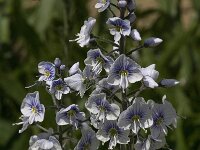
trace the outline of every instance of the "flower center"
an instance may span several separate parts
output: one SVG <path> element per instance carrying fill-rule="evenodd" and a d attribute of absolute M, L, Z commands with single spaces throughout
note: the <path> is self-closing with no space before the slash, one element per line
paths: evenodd
<path fill-rule="evenodd" d="M 105 4 L 106 4 L 106 1 L 108 0 L 102 0 L 102 3 Z"/>
<path fill-rule="evenodd" d="M 157 119 L 155 123 L 157 124 L 155 125 L 160 125 L 163 121 L 163 117 L 162 119 L 161 117 Z"/>
<path fill-rule="evenodd" d="M 120 70 L 120 75 L 125 76 L 129 75 L 128 74 L 128 71 L 126 70 L 122 70 L 121 72 Z"/>
<path fill-rule="evenodd" d="M 87 142 L 84 146 L 83 150 L 90 150 L 90 144 L 88 143 Z"/>
<path fill-rule="evenodd" d="M 76 113 L 75 110 L 69 110 L 67 113 L 67 115 L 71 117 L 71 116 L 75 116 Z"/>
<path fill-rule="evenodd" d="M 132 120 L 133 121 L 139 121 L 140 117 L 139 115 L 135 115 L 131 118 Z"/>
<path fill-rule="evenodd" d="M 118 132 L 117 131 L 115 128 L 111 128 L 109 131 L 110 136 L 115 137 L 113 136 L 117 135 Z"/>
<path fill-rule="evenodd" d="M 58 90 L 62 90 L 63 86 L 60 84 L 55 87 L 57 91 Z"/>
<path fill-rule="evenodd" d="M 47 78 L 48 77 L 50 76 L 50 73 L 47 69 L 44 74 Z"/>
<path fill-rule="evenodd" d="M 105 112 L 105 108 L 103 106 L 99 106 L 99 110 L 103 112 L 104 110 Z"/>
<path fill-rule="evenodd" d="M 31 113 L 36 113 L 37 112 L 37 108 L 33 106 L 31 110 L 33 112 Z"/>
<path fill-rule="evenodd" d="M 99 57 L 97 57 L 96 60 L 98 63 L 104 63 L 104 62 L 103 58 Z"/>

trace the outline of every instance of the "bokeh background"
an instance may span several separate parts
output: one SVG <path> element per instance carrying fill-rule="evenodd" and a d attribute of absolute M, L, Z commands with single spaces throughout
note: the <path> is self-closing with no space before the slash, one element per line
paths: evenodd
<path fill-rule="evenodd" d="M 46 105 L 52 105 L 51 98 L 42 88 L 36 87 L 29 89 L 23 87 L 33 84 L 37 77 L 37 64 L 41 61 L 53 61 L 55 57 L 60 57 L 65 65 L 70 66 L 79 60 L 82 69 L 84 65 L 83 61 L 86 57 L 87 48 L 81 48 L 75 43 L 68 43 L 69 39 L 74 39 L 76 33 L 78 33 L 84 21 L 90 16 L 97 18 L 97 22 L 94 30 L 94 34 L 111 38 L 105 23 L 108 16 L 110 16 L 109 12 L 104 12 L 99 15 L 94 7 L 96 0 L 0 0 L 0 150 L 24 150 L 28 149 L 28 142 L 30 136 L 39 132 L 37 128 L 31 127 L 22 134 L 17 134 L 21 126 L 12 126 L 12 123 L 17 122 L 20 115 L 20 105 L 27 92 L 32 92 L 39 90 L 42 103 Z M 180 84 L 176 87 L 169 89 L 158 89 L 144 93 L 145 98 L 160 100 L 165 93 L 169 99 L 177 110 L 178 114 L 184 118 L 178 120 L 178 126 L 176 130 L 170 131 L 167 140 L 170 148 L 177 150 L 200 150 L 200 0 L 136 0 L 137 6 L 136 12 L 137 20 L 134 25 L 140 32 L 143 39 L 152 36 L 163 38 L 164 42 L 159 47 L 152 49 L 145 49 L 139 53 L 139 61 L 144 67 L 153 63 L 157 65 L 157 69 L 160 73 L 160 77 L 175 78 L 179 80 Z M 41 124 L 48 128 L 55 125 L 53 110 L 46 110 L 45 121 Z M 65 104 L 77 103 L 83 108 L 86 97 L 82 99 L 73 95 L 69 95 L 65 97 Z M 131 49 L 135 46 L 134 42 L 129 42 L 127 49 Z M 70 144 L 68 149 L 73 148 L 74 144 Z"/>

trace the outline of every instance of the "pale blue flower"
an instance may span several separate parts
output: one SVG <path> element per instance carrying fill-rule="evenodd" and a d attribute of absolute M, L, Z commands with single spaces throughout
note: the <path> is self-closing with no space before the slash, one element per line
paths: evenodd
<path fill-rule="evenodd" d="M 44 119 L 45 108 L 43 104 L 40 104 L 39 97 L 39 92 L 37 91 L 33 93 L 28 93 L 24 99 L 21 106 L 21 111 L 24 117 L 28 117 L 29 123 L 30 124 L 32 124 L 34 122 L 42 122 Z"/>
<path fill-rule="evenodd" d="M 49 88 L 50 93 L 55 95 L 56 99 L 61 100 L 62 96 L 62 94 L 68 94 L 70 91 L 70 89 L 61 78 L 60 79 L 54 80 L 50 82 L 50 90 Z"/>
<path fill-rule="evenodd" d="M 169 125 L 174 125 L 172 126 L 176 127 L 177 117 L 176 111 L 175 110 L 171 104 L 171 103 L 166 100 L 166 96 L 163 96 L 163 100 L 162 98 L 163 104 L 158 104 L 151 100 L 148 101 L 148 102 L 150 106 L 152 111 L 153 123 L 153 124 L 150 129 L 152 138 L 156 139 L 160 136 L 165 135 L 167 135 L 168 129 L 166 128 L 171 126 Z"/>
<path fill-rule="evenodd" d="M 92 18 L 91 16 L 87 21 L 84 21 L 84 24 L 81 28 L 80 33 L 79 33 L 75 36 L 78 36 L 78 38 L 74 40 L 70 40 L 73 41 L 77 41 L 78 44 L 82 47 L 83 47 L 89 44 L 90 40 L 90 35 L 94 26 L 95 22 L 96 24 L 96 19 Z"/>
<path fill-rule="evenodd" d="M 65 83 L 72 89 L 79 92 L 79 93 L 82 98 L 86 90 L 86 85 L 84 83 L 85 79 L 83 75 L 84 74 L 80 74 L 79 73 L 75 74 L 69 77 L 65 78 L 64 79 Z"/>
<path fill-rule="evenodd" d="M 98 10 L 98 12 L 102 12 L 108 8 L 110 4 L 110 0 L 98 0 L 98 1 L 95 6 L 95 8 L 99 9 Z"/>
<path fill-rule="evenodd" d="M 77 145 L 74 149 L 75 150 L 97 150 L 100 144 L 99 140 L 96 138 L 96 134 L 95 131 L 94 131 L 90 128 L 86 129 L 82 129 L 81 132 L 82 130 L 82 136 Z"/>
<path fill-rule="evenodd" d="M 39 81 L 52 81 L 55 77 L 55 73 L 56 73 L 55 69 L 55 65 L 53 63 L 47 62 L 42 61 L 42 63 L 41 61 L 38 65 L 38 70 L 41 75 L 38 80 Z"/>
<path fill-rule="evenodd" d="M 65 83 L 72 89 L 78 92 L 79 92 L 79 93 L 82 98 L 85 92 L 87 87 L 87 83 L 94 80 L 95 82 L 97 75 L 94 71 L 93 72 L 92 66 L 88 65 L 86 65 L 83 71 L 83 72 L 79 69 L 78 64 L 79 63 L 76 63 L 71 70 L 70 74 L 74 74 L 73 75 L 66 78 L 64 78 Z"/>
<path fill-rule="evenodd" d="M 128 20 L 122 20 L 121 18 L 117 17 L 112 17 L 114 18 L 109 18 L 107 22 L 106 23 L 111 26 L 110 30 L 110 34 L 113 35 L 114 35 L 114 41 L 119 41 L 121 37 L 121 35 L 125 36 L 129 36 L 130 32 L 131 34 L 131 30 L 130 21 Z"/>
<path fill-rule="evenodd" d="M 84 62 L 85 62 L 86 65 L 90 65 L 92 66 L 95 73 L 98 74 L 102 71 L 102 67 L 104 68 L 106 72 L 109 72 L 109 70 L 114 61 L 111 57 L 107 56 L 104 56 L 100 50 L 101 49 L 92 49 L 87 52 L 87 57 Z"/>
<path fill-rule="evenodd" d="M 50 133 L 40 133 L 42 134 L 31 136 L 31 137 L 29 141 L 29 150 L 62 150 L 61 146 L 58 140 L 53 136 L 52 137 Z"/>
<path fill-rule="evenodd" d="M 154 88 L 159 86 L 158 85 L 155 81 L 158 77 L 159 76 L 159 72 L 155 70 L 155 64 L 153 64 L 145 68 L 141 68 L 142 75 L 144 76 L 143 78 L 143 82 L 146 87 Z"/>
<path fill-rule="evenodd" d="M 165 138 L 164 136 L 160 137 L 158 138 L 160 139 L 153 139 L 150 135 L 146 138 L 138 137 L 136 144 L 134 146 L 135 150 L 156 150 L 161 148 L 165 146 L 166 142 Z"/>
<path fill-rule="evenodd" d="M 70 124 L 74 126 L 77 130 L 80 122 L 81 121 L 85 120 L 85 114 L 84 112 L 80 112 L 80 109 L 79 111 L 78 105 L 73 104 L 69 106 L 66 108 L 62 108 L 58 113 L 57 111 L 56 118 L 56 123 L 59 125 L 66 125 Z"/>
<path fill-rule="evenodd" d="M 102 93 L 101 94 L 91 95 L 86 103 L 85 102 L 85 107 L 87 108 L 90 113 L 95 114 L 97 119 L 102 120 L 104 121 L 106 117 L 107 120 L 116 120 L 118 117 L 120 113 L 120 109 L 118 105 L 113 103 L 111 105 L 106 99 L 106 94 Z"/>
<path fill-rule="evenodd" d="M 152 115 L 151 114 L 151 110 L 150 110 L 148 105 L 144 100 L 142 97 L 139 97 L 134 100 L 132 105 L 130 106 L 120 114 L 118 121 L 119 126 L 125 129 L 132 129 L 133 133 L 137 134 L 140 128 L 144 129 L 151 127 L 153 123 Z"/>
<path fill-rule="evenodd" d="M 117 121 L 115 120 L 105 120 L 105 121 L 102 125 L 102 126 L 98 131 L 96 135 L 98 137 L 96 138 L 103 142 L 103 144 L 108 141 L 110 140 L 109 144 L 109 148 L 107 149 L 114 149 L 112 148 L 116 147 L 117 143 L 122 144 L 128 144 L 130 141 L 129 136 L 128 138 L 130 131 L 131 130 L 126 130 L 122 128 L 121 128 L 117 125 Z"/>
<path fill-rule="evenodd" d="M 135 62 L 131 59 L 127 57 L 123 54 L 116 59 L 114 63 L 111 67 L 108 77 L 108 83 L 112 85 L 119 85 L 119 87 L 123 89 L 123 91 L 127 88 L 129 83 L 134 83 L 141 80 L 143 77 L 140 70 L 140 66 Z"/>
<path fill-rule="evenodd" d="M 159 136 L 158 139 L 154 139 L 150 136 L 149 135 L 150 139 L 150 150 L 157 150 L 162 148 L 166 145 L 166 141 L 165 136 Z"/>

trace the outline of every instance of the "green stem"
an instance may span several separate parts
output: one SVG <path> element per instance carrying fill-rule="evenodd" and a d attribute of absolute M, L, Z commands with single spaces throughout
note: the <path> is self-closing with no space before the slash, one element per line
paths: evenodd
<path fill-rule="evenodd" d="M 92 35 L 94 36 L 93 37 L 97 40 L 110 44 L 116 47 L 119 47 L 119 45 L 110 40 L 97 36 Z"/>
<path fill-rule="evenodd" d="M 48 129 L 45 128 L 38 124 L 35 124 L 37 127 L 45 132 L 49 132 Z"/>
<path fill-rule="evenodd" d="M 144 48 L 144 45 L 141 46 L 131 50 L 127 53 L 126 54 L 126 55 L 130 55 L 134 52 L 140 50 Z"/>

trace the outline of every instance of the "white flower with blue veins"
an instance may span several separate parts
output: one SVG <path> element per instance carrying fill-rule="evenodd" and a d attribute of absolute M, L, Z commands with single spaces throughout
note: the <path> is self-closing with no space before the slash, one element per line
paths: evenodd
<path fill-rule="evenodd" d="M 166 143 L 165 136 L 163 136 L 161 137 L 160 135 L 159 139 L 153 139 L 149 134 L 147 138 L 138 137 L 136 144 L 134 146 L 135 150 L 156 150 L 161 148 L 165 146 Z"/>
<path fill-rule="evenodd" d="M 119 41 L 122 35 L 125 36 L 129 36 L 131 32 L 131 30 L 130 21 L 128 20 L 122 20 L 121 18 L 117 17 L 112 17 L 114 18 L 109 18 L 107 22 L 106 23 L 111 26 L 109 30 L 110 30 L 110 34 L 113 35 L 114 35 L 114 41 Z"/>
<path fill-rule="evenodd" d="M 102 93 L 101 94 L 91 95 L 88 100 L 85 104 L 85 106 L 88 110 L 91 113 L 95 115 L 98 120 L 100 120 L 104 121 L 105 119 L 110 120 L 116 120 L 118 117 L 120 113 L 120 109 L 118 105 L 113 103 L 111 105 L 106 99 L 106 94 Z"/>
<path fill-rule="evenodd" d="M 102 126 L 98 131 L 96 135 L 98 137 L 96 138 L 103 142 L 103 144 L 108 141 L 110 140 L 109 144 L 109 148 L 107 149 L 114 149 L 112 148 L 116 147 L 117 143 L 122 144 L 128 144 L 130 141 L 129 136 L 128 138 L 130 131 L 131 130 L 126 130 L 122 128 L 119 127 L 116 120 L 105 120 L 105 121 L 102 125 Z"/>
<path fill-rule="evenodd" d="M 128 57 L 127 57 L 123 54 L 116 59 L 114 63 L 111 67 L 108 77 L 108 83 L 112 85 L 119 85 L 119 87 L 123 89 L 123 91 L 128 87 L 129 83 L 134 83 L 138 81 L 142 80 L 143 77 L 141 72 L 140 69 L 141 68 L 138 64 Z"/>
<path fill-rule="evenodd" d="M 153 88 L 158 87 L 158 85 L 155 81 L 158 77 L 159 76 L 159 72 L 155 70 L 155 64 L 153 64 L 145 68 L 141 68 L 140 70 L 141 70 L 143 77 L 143 82 L 146 87 Z"/>
<path fill-rule="evenodd" d="M 29 141 L 29 150 L 62 150 L 62 149 L 58 140 L 53 136 L 52 137 L 50 133 L 40 133 L 42 134 L 31 136 L 31 137 Z"/>
<path fill-rule="evenodd" d="M 97 74 L 98 74 L 102 71 L 102 67 L 104 68 L 106 72 L 109 72 L 109 70 L 114 61 L 111 57 L 107 56 L 104 56 L 100 50 L 101 49 L 92 49 L 87 52 L 87 57 L 84 62 L 85 62 L 86 65 L 91 65 L 93 67 L 93 71 Z"/>
<path fill-rule="evenodd" d="M 77 145 L 74 149 L 75 150 L 97 150 L 100 144 L 99 140 L 96 137 L 96 135 L 95 131 L 94 131 L 89 127 L 86 129 L 82 129 L 81 132 L 82 132 L 82 136 Z"/>
<path fill-rule="evenodd" d="M 95 6 L 95 8 L 99 9 L 98 10 L 98 12 L 102 12 L 108 8 L 110 4 L 110 0 L 98 0 L 98 1 Z"/>
<path fill-rule="evenodd" d="M 82 47 L 83 47 L 89 44 L 90 40 L 90 35 L 94 26 L 95 22 L 96 24 L 96 19 L 95 19 L 91 17 L 89 18 L 87 19 L 89 20 L 84 21 L 84 24 L 81 28 L 80 33 L 79 33 L 75 36 L 78 36 L 78 38 L 74 40 L 69 40 L 71 41 L 75 41 Z"/>
<path fill-rule="evenodd" d="M 176 112 L 171 103 L 166 100 L 166 96 L 163 96 L 163 100 L 162 98 L 163 104 L 158 104 L 151 100 L 148 101 L 149 106 L 151 107 L 153 120 L 153 124 L 150 128 L 152 138 L 157 139 L 158 139 L 158 137 L 163 135 L 167 135 L 168 130 L 167 127 L 170 127 L 171 129 L 170 125 L 174 125 L 172 126 L 176 127 L 177 117 L 177 116 Z"/>
<path fill-rule="evenodd" d="M 130 129 L 134 132 L 133 133 L 137 134 L 140 128 L 144 129 L 151 127 L 153 124 L 153 120 L 152 116 L 151 111 L 148 105 L 142 97 L 137 97 L 139 98 L 135 98 L 132 105 L 130 106 L 120 114 L 118 121 L 119 126 L 125 129 Z"/>
<path fill-rule="evenodd" d="M 80 109 L 79 111 L 78 105 L 73 104 L 69 106 L 66 108 L 62 108 L 58 113 L 57 111 L 56 118 L 56 123 L 59 125 L 66 125 L 70 124 L 74 126 L 77 130 L 80 122 L 81 121 L 85 120 L 85 114 L 84 112 L 80 112 Z"/>
<path fill-rule="evenodd" d="M 40 76 L 38 80 L 39 81 L 52 81 L 55 77 L 56 70 L 55 69 L 55 65 L 53 63 L 47 62 L 42 61 L 42 63 L 41 61 L 38 65 L 38 70 L 41 75 Z"/>
<path fill-rule="evenodd" d="M 24 117 L 28 117 L 29 123 L 30 124 L 32 124 L 34 122 L 42 122 L 44 119 L 45 108 L 43 104 L 40 104 L 39 97 L 39 92 L 37 91 L 33 93 L 28 93 L 24 99 L 21 106 L 21 113 L 22 113 Z"/>
<path fill-rule="evenodd" d="M 70 72 L 74 75 L 72 75 L 66 78 L 64 78 L 65 83 L 72 89 L 79 92 L 79 93 L 82 98 L 85 92 L 87 87 L 86 82 L 89 81 L 96 80 L 96 78 L 98 75 L 93 71 L 92 66 L 88 65 L 86 65 L 83 71 L 83 73 L 79 68 L 78 70 L 76 66 L 73 71 Z"/>
<path fill-rule="evenodd" d="M 55 95 L 56 99 L 61 100 L 62 96 L 62 94 L 68 94 L 70 91 L 70 89 L 62 79 L 60 78 L 61 79 L 54 80 L 50 82 L 49 81 L 50 86 L 50 90 L 49 88 L 50 93 Z"/>
<path fill-rule="evenodd" d="M 79 92 L 79 93 L 82 98 L 86 90 L 86 85 L 84 83 L 85 79 L 82 73 L 81 74 L 77 73 L 69 77 L 65 78 L 64 79 L 65 83 L 72 89 Z"/>

